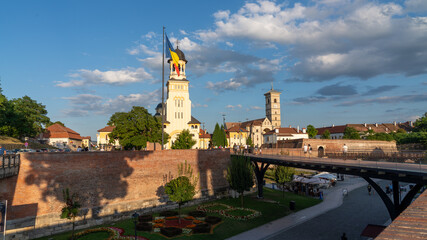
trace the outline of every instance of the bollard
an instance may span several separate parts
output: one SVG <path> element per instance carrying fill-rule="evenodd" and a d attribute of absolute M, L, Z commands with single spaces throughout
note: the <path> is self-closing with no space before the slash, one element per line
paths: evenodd
<path fill-rule="evenodd" d="M 289 209 L 291 210 L 295 210 L 295 201 L 290 201 L 289 204 Z"/>

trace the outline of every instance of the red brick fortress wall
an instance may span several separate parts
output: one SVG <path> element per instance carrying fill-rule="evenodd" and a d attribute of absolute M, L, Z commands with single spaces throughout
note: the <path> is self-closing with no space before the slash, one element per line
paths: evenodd
<path fill-rule="evenodd" d="M 0 180 L 0 200 L 8 200 L 9 206 L 8 213 L 9 229 L 15 228 L 16 232 L 23 230 L 35 230 L 67 222 L 58 218 L 63 204 L 62 190 L 66 188 L 80 195 L 85 215 L 81 218 L 86 220 L 103 218 L 125 212 L 166 205 L 163 186 L 170 180 L 176 177 L 178 172 L 178 164 L 186 162 L 191 165 L 195 175 L 199 175 L 198 198 L 213 196 L 215 192 L 227 189 L 226 170 L 230 162 L 230 154 L 228 150 L 166 150 L 162 151 L 133 151 L 99 152 L 47 153 L 27 153 L 21 155 L 21 168 L 18 176 Z M 41 230 L 34 235 L 47 235 Z M 59 233 L 65 229 L 56 229 Z"/>
<path fill-rule="evenodd" d="M 323 148 L 325 154 L 332 153 L 342 153 L 343 149 L 343 145 L 346 144 L 348 148 L 348 153 L 358 153 L 362 152 L 369 153 L 376 152 L 391 153 L 397 151 L 396 142 L 394 141 L 379 141 L 363 140 L 341 139 L 302 139 L 296 144 L 297 148 L 268 148 L 262 149 L 262 154 L 286 155 L 293 156 L 305 156 L 303 153 L 303 148 L 304 144 L 310 145 L 312 148 L 311 156 L 316 157 L 318 156 L 318 150 L 321 146 Z"/>

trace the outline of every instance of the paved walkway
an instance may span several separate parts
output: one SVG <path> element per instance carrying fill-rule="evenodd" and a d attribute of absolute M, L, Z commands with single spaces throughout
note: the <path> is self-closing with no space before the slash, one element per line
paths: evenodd
<path fill-rule="evenodd" d="M 297 212 L 250 230 L 227 239 L 230 240 L 241 240 L 239 239 L 252 240 L 267 239 L 277 234 L 277 233 L 285 231 L 302 223 L 338 207 L 343 203 L 343 190 L 347 189 L 348 192 L 368 184 L 363 178 L 348 176 L 347 175 L 344 181 L 339 181 L 335 187 L 328 189 L 324 189 L 324 201 L 321 203 L 309 208 Z"/>

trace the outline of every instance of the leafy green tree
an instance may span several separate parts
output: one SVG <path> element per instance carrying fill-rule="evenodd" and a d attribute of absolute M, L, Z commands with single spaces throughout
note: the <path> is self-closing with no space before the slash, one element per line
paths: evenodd
<path fill-rule="evenodd" d="M 192 137 L 192 135 L 189 130 L 183 130 L 177 137 L 177 138 L 172 145 L 171 149 L 191 149 L 196 143 L 196 139 L 195 141 Z"/>
<path fill-rule="evenodd" d="M 250 161 L 247 157 L 241 155 L 237 156 L 231 156 L 231 164 L 227 170 L 227 180 L 231 188 L 240 194 L 241 200 L 241 207 L 243 207 L 243 195 L 244 191 L 248 191 L 254 185 L 253 176 L 253 167 Z"/>
<path fill-rule="evenodd" d="M 49 123 L 50 119 L 46 116 L 47 112 L 44 105 L 38 103 L 34 100 L 27 96 L 22 97 L 17 99 L 9 100 L 0 92 L 0 135 L 4 135 L 17 138 L 28 137 L 34 137 L 40 133 L 42 133 L 45 125 Z"/>
<path fill-rule="evenodd" d="M 15 114 L 21 116 L 24 120 L 19 127 L 20 135 L 21 137 L 25 136 L 30 137 L 34 137 L 43 132 L 44 128 L 46 124 L 50 123 L 50 119 L 47 115 L 47 110 L 45 109 L 45 105 L 41 104 L 27 96 L 21 97 L 23 98 L 14 99 L 11 101 L 13 105 Z"/>
<path fill-rule="evenodd" d="M 343 139 L 360 139 L 360 135 L 358 131 L 355 128 L 351 127 L 346 127 L 344 131 L 344 134 Z"/>
<path fill-rule="evenodd" d="M 417 132 L 427 132 L 427 111 L 423 116 L 417 119 L 414 124 L 414 131 Z"/>
<path fill-rule="evenodd" d="M 330 130 L 325 130 L 321 137 L 323 139 L 331 139 L 331 135 L 329 131 Z"/>
<path fill-rule="evenodd" d="M 313 139 L 314 138 L 315 138 L 318 132 L 318 130 L 312 125 L 308 125 L 307 128 L 307 132 L 309 136 L 309 138 Z"/>
<path fill-rule="evenodd" d="M 366 138 L 368 140 L 374 140 L 389 141 L 393 141 L 394 139 L 393 135 L 392 134 L 382 133 L 375 133 L 371 135 L 367 135 Z"/>
<path fill-rule="evenodd" d="M 63 219 L 67 219 L 72 220 L 72 235 L 71 239 L 74 239 L 75 219 L 79 214 L 79 212 L 81 205 L 78 200 L 78 197 L 76 193 L 70 195 L 68 187 L 67 189 L 63 190 L 63 197 L 65 202 L 65 206 L 62 208 L 60 218 Z"/>
<path fill-rule="evenodd" d="M 58 124 L 65 127 L 65 124 L 60 121 L 55 121 L 57 122 L 51 122 L 47 124 L 46 123 L 46 127 L 48 127 L 54 124 Z"/>
<path fill-rule="evenodd" d="M 246 141 L 246 144 L 249 146 L 253 147 L 254 145 L 252 140 L 250 136 L 249 136 Z"/>
<path fill-rule="evenodd" d="M 197 180 L 193 179 L 192 183 L 190 179 L 192 175 L 191 166 L 189 173 L 187 167 L 180 166 L 182 167 L 180 171 L 184 171 L 179 175 L 185 174 L 177 178 L 172 180 L 166 184 L 165 188 L 165 192 L 168 196 L 171 201 L 178 203 L 178 212 L 180 217 L 180 212 L 182 204 L 186 202 L 191 201 L 196 193 L 196 188 Z M 190 174 L 190 177 L 184 175 L 186 174 Z M 179 223 L 181 223 L 181 219 L 179 216 Z"/>
<path fill-rule="evenodd" d="M 224 145 L 223 134 L 221 129 L 218 123 L 216 123 L 214 131 L 212 137 L 212 142 L 213 146 L 218 146 L 216 147 L 222 146 Z"/>
<path fill-rule="evenodd" d="M 130 149 L 134 148 L 139 149 L 146 146 L 147 141 L 152 142 L 156 142 L 161 143 L 161 139 L 162 131 L 161 121 L 157 118 L 148 113 L 148 112 L 144 107 L 134 106 L 130 112 L 117 112 L 113 114 L 110 118 L 108 125 L 115 126 L 114 130 L 109 134 L 110 139 L 110 143 L 114 143 L 115 140 L 118 139 L 121 146 L 122 146 L 126 149 Z M 168 139 L 168 136 L 165 132 L 165 139 Z"/>
<path fill-rule="evenodd" d="M 276 183 L 281 185 L 283 193 L 283 199 L 285 196 L 285 191 L 284 191 L 286 183 L 290 182 L 293 180 L 293 176 L 295 173 L 295 169 L 291 167 L 276 165 L 274 173 L 274 176 Z"/>

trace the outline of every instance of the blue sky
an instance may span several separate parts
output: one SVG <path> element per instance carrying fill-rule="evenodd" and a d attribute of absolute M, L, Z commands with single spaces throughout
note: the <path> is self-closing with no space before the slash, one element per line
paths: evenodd
<path fill-rule="evenodd" d="M 311 124 L 317 127 L 350 123 L 373 123 L 414 120 L 427 111 L 427 0 L 387 1 L 339 0 L 305 1 L 219 1 L 209 4 L 204 1 L 4 1 L 0 2 L 0 77 L 4 94 L 10 99 L 27 95 L 45 105 L 52 121 L 61 121 L 82 135 L 95 137 L 98 129 L 104 127 L 113 113 L 119 111 L 128 111 L 135 105 L 146 107 L 152 113 L 161 99 L 161 74 L 162 26 L 165 26 L 169 37 L 174 44 L 179 40 L 179 47 L 187 57 L 187 77 L 191 84 L 190 95 L 193 104 L 192 113 L 211 133 L 216 122 L 222 122 L 222 114 L 226 114 L 226 121 L 242 121 L 265 117 L 264 94 L 272 86 L 282 92 L 282 126 L 304 126 Z"/>

